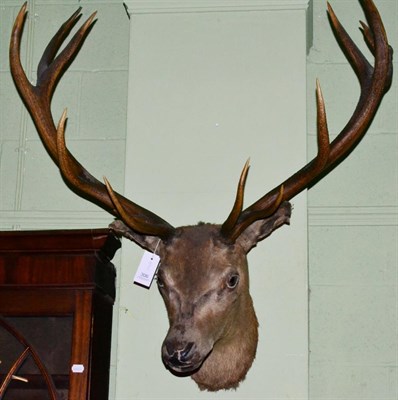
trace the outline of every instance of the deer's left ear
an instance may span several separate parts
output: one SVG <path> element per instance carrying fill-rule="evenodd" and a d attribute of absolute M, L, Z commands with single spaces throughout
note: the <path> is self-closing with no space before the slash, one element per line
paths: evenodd
<path fill-rule="evenodd" d="M 161 240 L 159 237 L 155 236 L 146 235 L 135 232 L 128 227 L 122 220 L 116 220 L 109 225 L 109 229 L 114 232 L 117 236 L 121 237 L 122 236 L 134 242 L 144 249 L 149 251 L 153 253 L 158 246 Z"/>
<path fill-rule="evenodd" d="M 236 243 L 240 245 L 247 253 L 260 241 L 271 235 L 273 231 L 285 224 L 289 224 L 290 220 L 292 206 L 289 202 L 283 202 L 275 213 L 271 216 L 267 218 L 258 220 L 254 222 L 246 228 L 238 238 L 237 237 Z"/>

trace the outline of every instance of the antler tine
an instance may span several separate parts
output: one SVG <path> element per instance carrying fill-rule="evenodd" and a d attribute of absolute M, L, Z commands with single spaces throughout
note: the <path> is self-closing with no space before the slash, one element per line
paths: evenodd
<path fill-rule="evenodd" d="M 57 52 L 67 36 L 80 17 L 79 9 L 77 10 L 68 21 L 65 22 L 54 36 L 45 50 L 38 66 L 38 86 L 47 89 L 45 94 L 49 101 L 50 101 L 56 85 L 66 70 L 68 65 L 72 62 L 82 45 L 94 23 L 96 12 L 93 13 L 80 28 L 58 56 L 54 58 Z"/>
<path fill-rule="evenodd" d="M 245 164 L 241 173 L 240 179 L 238 185 L 236 197 L 233 207 L 227 219 L 224 223 L 221 229 L 221 233 L 230 231 L 235 225 L 242 211 L 244 198 L 244 190 L 249 168 L 250 168 L 249 161 L 250 163 L 250 159 L 248 159 Z"/>
<path fill-rule="evenodd" d="M 66 110 L 65 109 L 57 126 L 57 143 L 59 166 L 61 172 L 64 178 L 73 189 L 98 204 L 109 212 L 118 217 L 130 228 L 139 233 L 150 235 L 156 235 L 165 239 L 170 236 L 174 229 L 170 224 L 148 210 L 134 203 L 112 190 L 109 182 L 105 180 L 108 197 L 104 191 L 104 185 L 90 174 L 74 159 L 66 148 L 65 137 Z"/>
<path fill-rule="evenodd" d="M 374 116 L 383 97 L 390 87 L 392 78 L 392 49 L 389 45 L 382 21 L 377 9 L 372 0 L 360 0 L 369 24 L 369 28 L 362 23 L 365 40 L 370 47 L 375 59 L 373 68 L 341 25 L 329 4 L 328 5 L 328 13 L 335 35 L 360 82 L 361 92 L 357 105 L 349 121 L 333 142 L 329 145 L 329 139 L 324 102 L 318 81 L 316 90 L 317 100 L 317 111 L 318 153 L 316 158 L 290 177 L 282 184 L 284 191 L 280 202 L 289 200 L 305 189 L 310 187 L 334 168 L 349 154 L 362 138 Z M 259 219 L 263 219 L 262 213 L 266 214 L 277 202 L 280 195 L 280 185 L 279 185 L 241 212 L 234 226 L 222 226 L 223 235 L 228 240 L 233 241 L 253 222 Z"/>
<path fill-rule="evenodd" d="M 88 30 L 92 23 L 95 13 L 86 21 L 60 55 L 53 62 L 52 60 L 56 52 L 62 44 L 68 34 L 80 17 L 80 10 L 77 10 L 62 26 L 51 40 L 39 62 L 38 71 L 38 79 L 36 85 L 31 84 L 28 79 L 22 66 L 20 55 L 20 44 L 25 20 L 27 13 L 27 3 L 24 3 L 19 12 L 14 24 L 11 36 L 10 45 L 10 68 L 15 83 L 20 94 L 23 99 L 47 150 L 52 158 L 57 164 L 57 151 L 55 141 L 55 126 L 51 114 L 50 106 L 51 98 L 57 82 L 65 71 L 68 63 L 76 54 L 85 38 Z"/>
<path fill-rule="evenodd" d="M 329 157 L 330 152 L 329 135 L 324 100 L 318 79 L 316 83 L 317 115 L 317 126 L 318 152 L 315 159 L 300 171 L 287 180 L 284 184 L 275 188 L 265 196 L 236 216 L 234 225 L 224 222 L 221 228 L 221 232 L 229 241 L 234 242 L 248 225 L 257 220 L 266 218 L 272 215 L 277 210 L 281 203 L 289 198 L 285 191 L 284 185 L 291 181 L 304 182 L 308 180 L 313 176 L 318 174 L 324 169 Z M 238 193 L 243 200 L 244 181 L 241 190 L 243 194 Z M 231 214 L 234 212 L 234 208 Z"/>
<path fill-rule="evenodd" d="M 374 56 L 375 48 L 373 36 L 371 31 L 367 24 L 362 21 L 360 21 L 361 26 L 360 30 L 361 30 L 364 37 L 365 42 L 367 43 L 368 47 L 371 51 Z"/>
<path fill-rule="evenodd" d="M 37 73 L 38 80 L 47 69 L 49 65 L 54 59 L 59 49 L 64 41 L 78 21 L 81 17 L 81 6 L 75 12 L 68 20 L 63 23 L 56 34 L 52 38 L 44 51 L 42 56 L 38 64 Z"/>
<path fill-rule="evenodd" d="M 373 69 L 371 65 L 341 24 L 334 11 L 331 5 L 327 2 L 329 20 L 336 38 L 346 56 L 355 72 L 362 86 L 371 75 Z"/>
<path fill-rule="evenodd" d="M 9 55 L 10 59 L 10 66 L 13 77 L 22 85 L 30 87 L 31 86 L 22 67 L 20 57 L 20 47 L 23 27 L 24 23 L 27 13 L 27 2 L 25 2 L 21 8 L 15 20 L 11 36 L 10 43 Z"/>
<path fill-rule="evenodd" d="M 384 95 L 388 90 L 390 86 L 392 78 L 392 49 L 389 45 L 384 26 L 379 13 L 372 0 L 361 0 L 361 2 L 368 20 L 374 42 L 374 67 L 370 66 L 369 75 L 365 78 L 360 75 L 360 72 L 354 69 L 361 84 L 361 93 L 356 107 L 351 118 L 341 132 L 331 144 L 331 152 L 327 167 L 329 170 L 350 153 L 355 146 L 365 134 L 377 110 Z M 362 53 L 356 48 L 358 55 L 355 60 L 358 58 L 365 59 Z"/>
<path fill-rule="evenodd" d="M 57 128 L 55 127 L 51 113 L 51 98 L 58 81 L 80 49 L 94 21 L 95 13 L 91 15 L 57 57 L 56 53 L 80 17 L 80 9 L 75 12 L 61 27 L 51 40 L 39 62 L 37 85 L 32 85 L 27 78 L 22 66 L 20 58 L 20 45 L 27 6 L 26 2 L 22 7 L 16 19 L 10 40 L 10 62 L 11 72 L 19 92 L 25 103 L 40 136 L 48 152 L 60 169 L 65 180 L 77 194 L 95 203 L 115 216 L 120 217 L 108 193 L 106 186 L 90 174 L 73 156 L 66 147 L 64 135 L 66 119 L 66 110 L 62 115 Z M 154 235 L 166 240 L 175 231 L 172 226 L 157 215 L 114 192 L 119 202 L 130 217 L 135 220 L 134 228 L 139 234 Z"/>

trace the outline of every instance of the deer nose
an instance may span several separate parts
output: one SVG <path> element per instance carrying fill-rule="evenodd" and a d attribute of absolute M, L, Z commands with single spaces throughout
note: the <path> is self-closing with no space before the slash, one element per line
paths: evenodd
<path fill-rule="evenodd" d="M 181 371 L 181 372 L 190 370 L 197 364 L 193 360 L 195 352 L 194 351 L 194 342 L 189 342 L 185 344 L 180 343 L 178 344 L 174 341 L 167 341 L 164 345 L 165 350 L 163 358 L 165 363 L 171 368 L 177 371 Z"/>
<path fill-rule="evenodd" d="M 176 344 L 171 342 L 166 342 L 165 345 L 167 353 L 170 358 L 175 358 L 179 361 L 183 363 L 185 363 L 189 360 L 191 351 L 193 348 L 194 344 L 195 343 L 191 342 L 188 343 L 184 346 L 180 344 L 180 346 L 176 346 Z"/>

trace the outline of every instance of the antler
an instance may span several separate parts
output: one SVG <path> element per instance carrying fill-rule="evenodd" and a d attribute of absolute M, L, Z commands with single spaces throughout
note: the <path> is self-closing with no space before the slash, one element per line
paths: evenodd
<path fill-rule="evenodd" d="M 57 84 L 64 73 L 77 54 L 94 23 L 95 13 L 91 15 L 75 34 L 58 56 L 57 52 L 81 16 L 81 7 L 62 25 L 47 46 L 38 65 L 36 86 L 30 83 L 23 69 L 20 58 L 20 46 L 24 23 L 27 12 L 27 3 L 24 3 L 15 21 L 10 42 L 10 60 L 11 72 L 19 92 L 24 101 L 45 146 L 50 155 L 59 168 L 65 180 L 78 195 L 88 199 L 122 220 L 132 229 L 139 233 L 156 236 L 165 239 L 172 235 L 174 228 L 167 222 L 155 214 L 138 205 L 112 190 L 110 185 L 106 186 L 91 175 L 73 156 L 66 148 L 64 135 L 66 116 L 65 110 L 56 129 L 51 112 L 51 100 Z"/>
<path fill-rule="evenodd" d="M 318 154 L 312 161 L 243 211 L 243 197 L 245 183 L 249 167 L 247 162 L 242 172 L 233 209 L 221 228 L 221 232 L 225 239 L 232 242 L 253 222 L 273 215 L 282 203 L 288 201 L 303 190 L 312 186 L 335 167 L 350 153 L 366 132 L 384 95 L 390 87 L 392 78 L 392 50 L 389 45 L 380 15 L 372 0 L 361 0 L 370 27 L 361 22 L 364 38 L 375 59 L 372 67 L 344 29 L 328 3 L 328 13 L 334 33 L 359 80 L 361 91 L 359 100 L 351 118 L 335 140 L 330 144 L 323 96 L 318 81 L 316 87 L 317 111 Z M 65 180 L 77 194 L 95 203 L 122 220 L 133 231 L 166 239 L 173 234 L 174 228 L 160 217 L 113 191 L 109 183 L 105 180 L 105 185 L 88 173 L 66 148 L 64 135 L 66 116 L 64 112 L 56 129 L 53 121 L 50 108 L 52 95 L 59 80 L 78 52 L 94 23 L 95 13 L 91 15 L 57 57 L 58 50 L 81 16 L 79 8 L 61 27 L 48 44 L 38 65 L 37 85 L 32 85 L 27 78 L 20 61 L 20 45 L 27 5 L 25 3 L 17 16 L 12 33 L 10 47 L 10 62 L 12 74 L 17 87 L 30 113 L 45 147 L 59 168 Z"/>
<path fill-rule="evenodd" d="M 301 169 L 247 208 L 242 211 L 244 185 L 248 169 L 247 163 L 242 172 L 237 192 L 235 203 L 229 216 L 222 226 L 221 231 L 224 237 L 229 241 L 234 242 L 239 235 L 251 224 L 257 220 L 266 218 L 272 215 L 282 202 L 289 200 L 305 189 L 310 187 L 328 173 L 351 152 L 365 134 L 373 118 L 384 95 L 390 87 L 392 78 L 392 49 L 389 45 L 384 27 L 378 11 L 372 0 L 360 0 L 370 27 L 361 21 L 364 38 L 375 59 L 374 66 L 371 66 L 340 23 L 328 2 L 328 15 L 335 35 L 359 80 L 361 91 L 359 100 L 351 118 L 335 140 L 330 145 L 324 101 L 319 83 L 316 83 L 318 152 L 317 156 Z"/>

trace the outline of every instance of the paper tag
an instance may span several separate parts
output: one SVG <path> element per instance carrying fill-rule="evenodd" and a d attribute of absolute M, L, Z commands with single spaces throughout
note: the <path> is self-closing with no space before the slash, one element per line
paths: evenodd
<path fill-rule="evenodd" d="M 73 364 L 71 368 L 72 372 L 75 373 L 83 373 L 84 371 L 84 365 L 80 364 Z"/>
<path fill-rule="evenodd" d="M 134 278 L 134 283 L 141 285 L 147 288 L 150 288 L 152 282 L 158 267 L 160 259 L 159 255 L 146 251 L 145 251 L 143 255 L 141 260 Z"/>

